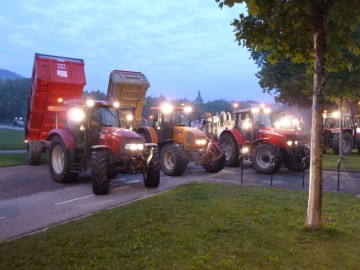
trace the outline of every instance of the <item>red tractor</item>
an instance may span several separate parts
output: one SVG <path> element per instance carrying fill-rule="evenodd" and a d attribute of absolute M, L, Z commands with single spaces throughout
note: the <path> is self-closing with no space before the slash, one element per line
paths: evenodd
<path fill-rule="evenodd" d="M 119 173 L 142 173 L 145 187 L 158 187 L 160 179 L 160 165 L 157 144 L 144 144 L 141 137 L 137 133 L 121 127 L 120 119 L 118 114 L 119 102 L 96 101 L 82 98 L 65 100 L 71 90 L 77 89 L 76 94 L 82 94 L 82 87 L 85 83 L 75 84 L 77 78 L 79 82 L 85 82 L 85 78 L 82 60 L 69 58 L 41 55 L 36 55 L 33 74 L 33 82 L 30 94 L 30 100 L 25 134 L 29 145 L 29 160 L 31 165 L 36 165 L 39 161 L 42 151 L 48 152 L 48 164 L 52 178 L 58 182 L 73 182 L 79 173 L 91 169 L 93 179 L 92 184 L 93 193 L 98 195 L 107 194 L 110 189 L 110 179 Z M 74 62 L 77 65 L 75 73 Z M 43 102 L 40 105 L 38 99 Z M 45 84 L 47 88 L 41 87 Z"/>
<path fill-rule="evenodd" d="M 233 112 L 234 116 L 234 128 L 225 129 L 221 134 L 218 142 L 226 155 L 226 166 L 239 166 L 241 156 L 246 159 L 250 159 L 255 169 L 260 173 L 272 173 L 278 171 L 283 163 L 290 171 L 301 171 L 309 166 L 309 161 L 310 151 L 308 146 L 298 144 L 296 133 L 293 128 L 285 128 L 280 126 L 274 127 L 271 118 L 271 111 L 269 108 L 261 107 L 257 108 L 236 110 Z"/>
<path fill-rule="evenodd" d="M 325 152 L 331 148 L 335 154 L 339 154 L 340 150 L 340 129 L 339 112 L 334 112 L 330 114 L 324 113 L 323 135 L 324 149 Z M 355 117 L 355 126 L 350 116 L 350 115 L 345 114 L 342 121 L 343 127 L 342 139 L 343 153 L 345 155 L 350 155 L 355 145 L 360 153 L 360 126 L 358 126 L 358 117 Z"/>

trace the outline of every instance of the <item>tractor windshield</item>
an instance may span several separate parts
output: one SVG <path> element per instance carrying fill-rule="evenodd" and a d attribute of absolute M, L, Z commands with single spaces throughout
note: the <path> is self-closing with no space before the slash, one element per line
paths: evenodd
<path fill-rule="evenodd" d="M 91 113 L 91 117 L 90 118 L 92 123 L 98 126 L 105 127 L 120 127 L 120 124 L 118 116 L 116 111 L 114 108 L 104 107 L 94 107 L 94 108 Z"/>
<path fill-rule="evenodd" d="M 173 118 L 172 121 L 174 125 L 181 125 L 185 126 L 189 125 L 189 116 L 181 111 L 179 110 L 175 110 L 173 114 Z"/>
<path fill-rule="evenodd" d="M 339 128 L 339 118 L 333 117 L 328 117 L 324 118 L 324 128 L 332 129 L 333 128 Z M 344 120 L 343 125 L 345 127 L 350 127 L 351 125 L 351 121 L 349 116 L 344 116 Z"/>
<path fill-rule="evenodd" d="M 257 113 L 253 113 L 254 123 L 260 127 L 271 127 L 272 125 L 271 118 L 269 113 L 261 112 Z"/>

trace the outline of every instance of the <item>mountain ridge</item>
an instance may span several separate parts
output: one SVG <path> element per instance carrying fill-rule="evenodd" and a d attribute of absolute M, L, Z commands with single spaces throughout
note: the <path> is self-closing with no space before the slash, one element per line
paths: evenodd
<path fill-rule="evenodd" d="M 4 81 L 8 79 L 12 80 L 17 79 L 24 79 L 26 78 L 14 72 L 8 70 L 2 69 L 0 69 L 0 81 Z"/>

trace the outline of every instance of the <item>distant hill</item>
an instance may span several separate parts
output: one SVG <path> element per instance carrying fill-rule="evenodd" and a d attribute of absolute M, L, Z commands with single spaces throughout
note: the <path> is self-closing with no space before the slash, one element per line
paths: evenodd
<path fill-rule="evenodd" d="M 7 79 L 13 80 L 14 79 L 21 79 L 26 78 L 13 72 L 8 70 L 0 69 L 0 79 L 1 81 L 5 81 Z"/>

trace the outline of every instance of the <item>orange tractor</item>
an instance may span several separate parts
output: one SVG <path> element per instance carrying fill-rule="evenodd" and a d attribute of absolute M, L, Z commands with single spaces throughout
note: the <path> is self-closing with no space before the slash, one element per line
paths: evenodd
<path fill-rule="evenodd" d="M 219 172 L 225 167 L 225 154 L 213 138 L 208 139 L 204 131 L 190 126 L 191 121 L 190 116 L 192 109 L 186 106 L 182 107 L 174 107 L 169 104 L 164 104 L 159 107 L 152 107 L 152 122 L 150 126 L 143 126 L 137 129 L 137 133 L 147 142 L 157 143 L 159 145 L 161 161 L 161 166 L 164 173 L 171 176 L 178 176 L 183 174 L 189 161 L 193 161 L 195 165 L 200 165 L 208 172 Z"/>

